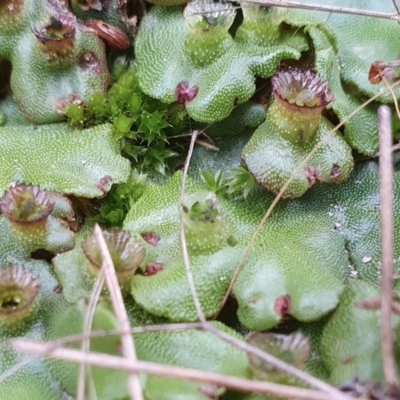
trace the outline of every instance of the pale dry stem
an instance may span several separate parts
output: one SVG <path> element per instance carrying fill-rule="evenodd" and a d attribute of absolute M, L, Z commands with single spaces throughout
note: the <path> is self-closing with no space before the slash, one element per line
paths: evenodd
<path fill-rule="evenodd" d="M 113 307 L 120 327 L 122 331 L 128 332 L 130 328 L 129 322 L 122 295 L 115 270 L 111 256 L 101 229 L 96 223 L 94 230 L 94 234 L 100 249 L 102 257 L 102 267 L 105 272 L 105 276 Z M 122 351 L 124 356 L 133 364 L 137 362 L 136 352 L 132 335 L 128 333 L 121 335 Z M 128 376 L 128 386 L 130 394 L 132 400 L 144 400 L 140 382 L 139 375 L 135 372 L 130 372 Z"/>
<path fill-rule="evenodd" d="M 390 93 L 392 98 L 394 102 L 396 112 L 397 116 L 399 119 L 400 121 L 400 112 L 398 103 L 397 98 L 393 90 L 389 84 L 387 80 L 384 76 L 382 76 L 382 80 Z"/>
<path fill-rule="evenodd" d="M 381 310 L 382 305 L 381 298 L 370 298 L 368 299 L 362 300 L 355 303 L 355 307 L 356 307 L 367 310 Z M 400 316 L 400 302 L 396 301 L 392 301 L 391 306 L 392 313 L 396 314 L 396 315 Z"/>
<path fill-rule="evenodd" d="M 400 11 L 398 6 L 396 0 L 392 0 L 392 3 L 397 13 L 397 15 L 400 15 Z"/>
<path fill-rule="evenodd" d="M 177 323 L 173 324 L 153 325 L 148 326 L 131 328 L 127 331 L 118 330 L 102 331 L 94 331 L 67 336 L 48 343 L 50 346 L 49 351 L 71 344 L 94 338 L 101 338 L 125 334 L 127 333 L 132 334 L 155 332 L 175 332 L 193 330 L 201 330 L 204 326 L 200 323 Z M 0 375 L 0 384 L 24 367 L 35 360 L 35 357 L 29 357 L 16 364 L 11 368 L 7 370 Z"/>
<path fill-rule="evenodd" d="M 84 326 L 83 335 L 87 337 L 82 341 L 81 346 L 81 351 L 84 353 L 88 353 L 90 350 L 90 339 L 88 336 L 90 333 L 97 304 L 100 297 L 101 293 L 104 283 L 105 278 L 104 269 L 101 269 L 100 273 L 93 287 L 92 291 L 87 308 L 85 313 L 84 322 Z M 81 363 L 79 372 L 77 392 L 77 400 L 85 400 L 85 385 L 86 377 L 90 376 L 90 371 L 85 363 Z"/>
<path fill-rule="evenodd" d="M 14 348 L 18 351 L 32 354 L 38 356 L 45 356 L 75 362 L 81 362 L 84 357 L 85 363 L 111 369 L 121 370 L 136 374 L 141 373 L 180 379 L 209 384 L 244 392 L 250 392 L 266 394 L 271 394 L 276 396 L 295 399 L 314 400 L 334 400 L 340 398 L 316 391 L 272 383 L 251 380 L 230 376 L 223 375 L 197 370 L 184 368 L 168 365 L 140 361 L 134 362 L 125 358 L 99 353 L 89 353 L 85 354 L 80 351 L 71 349 L 56 348 L 50 343 L 40 343 L 22 339 L 15 339 L 13 343 Z M 343 395 L 343 399 L 349 399 Z"/>
<path fill-rule="evenodd" d="M 246 0 L 247 3 L 252 3 L 256 5 L 260 5 L 270 7 L 278 7 L 299 9 L 315 11 L 326 12 L 331 15 L 332 13 L 362 16 L 369 17 L 373 17 L 381 19 L 387 19 L 396 21 L 400 24 L 400 16 L 399 9 L 395 1 L 396 0 L 392 0 L 396 13 L 392 14 L 390 13 L 378 12 L 353 8 L 324 5 L 309 4 L 295 1 L 273 0 Z M 203 13 L 193 13 L 189 15 L 200 15 Z M 244 6 L 236 6 L 235 9 L 240 9 Z M 234 0 L 227 0 L 232 1 Z"/>
<path fill-rule="evenodd" d="M 204 329 L 214 334 L 225 341 L 259 358 L 280 370 L 289 374 L 295 377 L 330 396 L 331 400 L 349 400 L 349 397 L 344 394 L 339 390 L 332 386 L 289 364 L 256 347 L 251 345 L 228 334 L 219 330 L 210 324 L 208 322 Z"/>
<path fill-rule="evenodd" d="M 204 326 L 200 323 L 178 323 L 174 324 L 152 325 L 149 326 L 139 327 L 130 328 L 127 332 L 120 329 L 116 330 L 104 331 L 92 331 L 90 332 L 67 336 L 52 342 L 53 346 L 58 347 L 62 347 L 74 343 L 83 341 L 89 339 L 106 337 L 127 334 L 134 334 L 154 332 L 175 332 L 193 330 L 200 330 Z"/>
<path fill-rule="evenodd" d="M 202 147 L 206 149 L 215 151 L 219 151 L 219 148 L 205 141 L 198 139 L 197 138 L 196 144 L 201 146 Z"/>
<path fill-rule="evenodd" d="M 400 17 L 397 12 L 395 14 L 365 10 L 353 8 L 332 6 L 328 5 L 310 4 L 294 1 L 274 0 L 252 0 L 248 3 L 252 3 L 265 6 L 270 6 L 300 9 L 333 13 L 354 15 L 370 17 L 400 21 Z"/>
<path fill-rule="evenodd" d="M 184 199 L 187 177 L 191 158 L 193 153 L 194 145 L 196 141 L 200 131 L 193 131 L 187 157 L 185 161 L 181 185 L 178 208 L 179 206 L 180 230 L 180 238 L 183 257 L 187 277 L 191 293 L 197 314 L 199 319 L 202 324 L 206 324 L 206 319 L 199 300 L 196 289 L 190 264 L 189 256 L 188 252 L 185 232 L 184 225 L 184 221 L 181 208 Z"/>
<path fill-rule="evenodd" d="M 392 324 L 393 276 L 393 190 L 392 178 L 393 176 L 392 151 L 391 109 L 385 105 L 381 105 L 378 110 L 379 128 L 380 150 L 379 166 L 380 176 L 381 218 L 381 258 L 382 270 L 381 283 L 381 315 L 382 319 L 381 334 L 381 341 L 383 365 L 386 383 L 393 385 L 397 384 L 397 378 L 396 365 L 394 357 Z"/>

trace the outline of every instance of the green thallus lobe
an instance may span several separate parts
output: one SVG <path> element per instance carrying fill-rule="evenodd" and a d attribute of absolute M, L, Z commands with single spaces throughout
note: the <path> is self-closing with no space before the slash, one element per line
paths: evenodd
<path fill-rule="evenodd" d="M 214 193 L 208 192 L 199 192 L 185 198 L 181 207 L 186 236 L 189 248 L 195 251 L 198 250 L 204 253 L 208 250 L 212 252 L 217 250 L 226 245 L 228 237 L 228 232 L 221 210 L 220 204 Z"/>
<path fill-rule="evenodd" d="M 243 150 L 242 157 L 245 164 L 258 183 L 277 194 L 310 152 L 315 151 L 302 170 L 296 173 L 283 197 L 300 197 L 306 190 L 317 182 L 343 183 L 349 176 L 353 167 L 353 162 L 351 149 L 340 134 L 331 135 L 332 125 L 322 114 L 325 108 L 334 98 L 328 87 L 328 83 L 311 70 L 304 71 L 295 69 L 278 72 L 272 79 L 272 85 L 274 100 L 267 113 L 266 121 L 261 124 Z M 330 141 L 325 141 L 328 134 Z M 318 144 L 324 140 L 323 145 Z"/>
<path fill-rule="evenodd" d="M 219 2 L 217 3 L 207 0 L 200 0 L 189 3 L 184 10 L 184 17 L 190 32 L 185 41 L 185 53 L 191 60 L 195 66 L 200 67 L 212 63 L 215 59 L 223 54 L 233 43 L 232 39 L 228 31 L 234 20 L 236 11 L 230 3 Z"/>
<path fill-rule="evenodd" d="M 250 40 L 260 45 L 276 44 L 280 36 L 280 26 L 288 12 L 288 9 L 281 7 L 269 7 L 261 6 L 250 2 L 242 1 L 240 2 L 243 13 L 243 22 L 237 32 L 236 36 L 237 40 L 242 41 Z"/>

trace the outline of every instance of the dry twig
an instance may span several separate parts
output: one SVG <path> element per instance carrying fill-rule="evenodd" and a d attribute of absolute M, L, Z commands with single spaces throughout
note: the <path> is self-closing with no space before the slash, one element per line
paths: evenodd
<path fill-rule="evenodd" d="M 104 269 L 102 269 L 93 287 L 90 299 L 86 311 L 84 321 L 84 329 L 83 333 L 86 337 L 81 344 L 81 351 L 87 354 L 90 350 L 90 338 L 86 336 L 90 333 L 91 329 L 94 315 L 96 308 L 104 283 L 105 278 Z M 77 400 L 85 400 L 85 381 L 89 371 L 84 361 L 80 366 L 78 381 L 77 396 Z"/>
<path fill-rule="evenodd" d="M 393 274 L 393 193 L 392 178 L 393 174 L 392 155 L 391 109 L 385 105 L 381 105 L 378 110 L 380 149 L 379 167 L 380 173 L 381 220 L 381 258 L 382 266 L 381 289 L 382 294 L 381 307 L 381 311 L 382 325 L 381 329 L 382 355 L 385 378 L 386 382 L 393 385 L 397 383 L 397 375 L 393 347 L 392 318 L 392 311 L 393 289 L 392 290 Z"/>
<path fill-rule="evenodd" d="M 362 300 L 355 303 L 354 305 L 359 308 L 367 310 L 381 310 L 382 305 L 381 298 L 370 298 L 368 299 Z M 392 301 L 391 306 L 392 313 L 396 314 L 396 315 L 400 316 L 400 302 L 396 301 Z"/>
<path fill-rule="evenodd" d="M 218 337 L 233 345 L 238 348 L 242 349 L 248 353 L 256 356 L 262 360 L 270 364 L 278 369 L 291 375 L 297 378 L 315 388 L 329 395 L 331 400 L 349 400 L 348 396 L 347 396 L 334 387 L 291 365 L 271 355 L 260 349 L 219 330 L 210 324 L 208 323 L 205 328 L 208 331 L 214 334 Z"/>
<path fill-rule="evenodd" d="M 22 339 L 13 340 L 13 347 L 18 351 L 29 353 L 38 356 L 44 356 L 76 362 L 81 362 L 84 356 L 87 364 L 119 370 L 123 370 L 132 373 L 143 373 L 198 382 L 220 386 L 244 392 L 251 392 L 269 394 L 282 397 L 309 400 L 334 400 L 339 398 L 316 391 L 267 382 L 263 382 L 223 375 L 191 369 L 140 361 L 134 363 L 130 360 L 116 356 L 99 353 L 92 353 L 85 354 L 78 350 L 55 348 L 49 343 L 40 343 Z M 349 400 L 350 399 L 342 394 L 343 399 Z"/>
<path fill-rule="evenodd" d="M 187 177 L 191 158 L 193 153 L 194 145 L 196 141 L 200 131 L 193 131 L 187 158 L 186 157 L 183 173 L 181 187 L 178 208 L 179 206 L 180 230 L 180 238 L 184 264 L 185 265 L 186 273 L 191 293 L 198 317 L 201 323 L 204 324 L 206 323 L 206 319 L 199 300 L 194 282 L 193 275 L 191 269 L 188 251 L 184 226 L 184 222 L 181 207 L 183 203 L 185 192 Z"/>
<path fill-rule="evenodd" d="M 394 102 L 396 112 L 397 116 L 399 119 L 400 121 L 400 112 L 398 103 L 397 98 L 393 90 L 389 84 L 387 80 L 383 75 L 382 78 L 382 79 L 385 85 L 390 93 L 392 98 Z"/>
<path fill-rule="evenodd" d="M 296 1 L 272 0 L 252 0 L 248 2 L 265 6 L 271 6 L 300 9 L 333 13 L 354 15 L 394 20 L 395 21 L 400 21 L 400 16 L 395 13 L 395 14 L 365 10 L 344 7 L 340 7 L 325 5 L 309 4 Z"/>
<path fill-rule="evenodd" d="M 396 0 L 392 0 L 393 5 L 397 13 L 397 15 L 400 15 L 400 11 L 398 6 L 396 2 Z"/>
<path fill-rule="evenodd" d="M 200 323 L 178 323 L 172 324 L 154 325 L 130 328 L 129 331 L 116 330 L 104 331 L 94 331 L 66 336 L 60 339 L 51 342 L 51 349 L 60 348 L 73 343 L 80 342 L 90 339 L 97 338 L 101 338 L 110 336 L 126 334 L 126 333 L 133 334 L 155 332 L 174 332 L 192 330 L 200 330 L 204 326 Z M 24 367 L 35 360 L 35 357 L 29 357 L 16 364 L 11 368 L 0 375 L 0 384 Z"/>
<path fill-rule="evenodd" d="M 108 289 L 115 313 L 121 330 L 128 332 L 130 327 L 129 322 L 124 303 L 120 288 L 111 256 L 104 238 L 101 228 L 96 223 L 94 230 L 94 234 L 100 249 L 102 257 L 102 267 L 104 270 Z M 137 358 L 132 335 L 129 333 L 121 334 L 122 351 L 125 357 L 133 363 L 137 362 Z M 128 377 L 128 386 L 132 400 L 144 400 L 138 373 L 131 372 Z"/>
<path fill-rule="evenodd" d="M 200 323 L 179 323 L 175 324 L 152 325 L 148 326 L 130 328 L 128 331 L 119 330 L 101 331 L 92 331 L 90 332 L 67 336 L 52 342 L 53 348 L 58 348 L 74 343 L 82 341 L 89 339 L 106 337 L 110 336 L 126 334 L 133 334 L 155 332 L 174 332 L 192 330 L 197 330 L 201 329 L 203 325 Z"/>

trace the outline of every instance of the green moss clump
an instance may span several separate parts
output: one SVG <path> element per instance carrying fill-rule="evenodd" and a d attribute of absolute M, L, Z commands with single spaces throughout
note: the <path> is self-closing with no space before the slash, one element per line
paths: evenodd
<path fill-rule="evenodd" d="M 142 195 L 145 189 L 147 178 L 146 174 L 140 174 L 135 170 L 133 170 L 127 182 L 122 183 L 114 186 L 106 196 L 106 197 L 102 199 L 101 204 L 98 208 L 99 214 L 94 219 L 103 226 L 110 227 L 122 227 L 123 222 L 128 212 L 135 203 Z"/>
<path fill-rule="evenodd" d="M 131 65 L 129 69 L 120 73 L 107 95 L 97 94 L 93 95 L 88 104 L 70 104 L 63 112 L 69 118 L 69 122 L 73 127 L 81 128 L 106 122 L 113 123 L 113 140 L 120 140 L 122 154 L 131 159 L 139 171 L 157 171 L 161 174 L 165 174 L 165 160 L 178 154 L 169 145 L 168 137 L 177 136 L 181 132 L 186 132 L 189 127 L 189 119 L 183 106 L 178 104 L 167 105 L 144 94 L 140 88 L 135 67 Z"/>

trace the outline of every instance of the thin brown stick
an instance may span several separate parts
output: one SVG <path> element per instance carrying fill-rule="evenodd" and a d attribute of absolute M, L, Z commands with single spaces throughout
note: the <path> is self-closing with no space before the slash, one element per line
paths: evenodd
<path fill-rule="evenodd" d="M 155 332 L 174 332 L 192 330 L 198 330 L 202 328 L 202 323 L 180 323 L 178 324 L 174 324 L 156 325 L 140 327 L 131 328 L 127 331 L 120 330 L 100 331 L 94 331 L 82 334 L 78 334 L 67 336 L 52 342 L 53 346 L 60 347 L 77 342 L 89 339 L 106 337 L 111 336 L 126 334 L 133 334 Z"/>
<path fill-rule="evenodd" d="M 219 148 L 215 146 L 210 144 L 205 141 L 198 139 L 197 138 L 196 144 L 200 146 L 209 150 L 218 151 L 219 151 Z"/>
<path fill-rule="evenodd" d="M 382 290 L 381 309 L 382 326 L 381 327 L 382 354 L 385 379 L 388 384 L 398 384 L 396 364 L 394 356 L 393 342 L 392 321 L 391 312 L 396 312 L 393 297 L 392 287 L 393 283 L 393 231 L 394 227 L 393 222 L 393 190 L 392 179 L 393 173 L 392 154 L 395 146 L 392 146 L 391 113 L 390 109 L 386 106 L 381 106 L 378 111 L 380 126 L 380 170 L 381 192 L 381 223 L 382 257 L 382 275 L 381 286 Z M 393 99 L 397 116 L 400 120 L 400 113 L 397 99 L 392 89 L 383 75 L 382 80 L 389 91 Z M 392 0 L 398 14 L 399 12 L 396 2 Z"/>
<path fill-rule="evenodd" d="M 184 225 L 184 221 L 182 213 L 181 206 L 183 204 L 186 186 L 187 176 L 191 158 L 192 156 L 195 142 L 196 142 L 199 131 L 194 131 L 191 140 L 190 145 L 184 167 L 183 172 L 180 194 L 178 208 L 179 206 L 180 230 L 180 238 L 183 257 L 187 277 L 191 293 L 197 314 L 200 321 L 203 325 L 206 321 L 206 319 L 199 299 L 197 293 L 190 264 L 189 256 L 188 252 L 185 232 Z"/>
<path fill-rule="evenodd" d="M 101 229 L 97 223 L 94 229 L 94 234 L 100 249 L 102 257 L 102 267 L 104 270 L 108 289 L 115 313 L 121 330 L 125 331 L 129 331 L 130 326 L 122 295 L 111 256 L 109 251 Z M 133 363 L 137 362 L 137 358 L 132 334 L 121 334 L 122 354 Z M 144 400 L 138 373 L 132 372 L 128 376 L 128 386 L 130 394 L 132 400 Z"/>
<path fill-rule="evenodd" d="M 87 337 L 91 330 L 93 319 L 97 304 L 101 294 L 105 279 L 104 269 L 102 269 L 93 287 L 92 291 L 87 308 L 85 313 L 84 324 L 84 328 L 83 333 L 86 337 L 81 344 L 81 351 L 87 354 L 90 350 L 90 338 Z M 78 379 L 77 396 L 77 400 L 85 400 L 85 382 L 88 375 L 89 371 L 85 363 L 81 363 L 79 373 Z"/>
<path fill-rule="evenodd" d="M 355 307 L 361 308 L 367 310 L 381 310 L 381 298 L 369 298 L 371 299 L 367 299 L 359 301 L 354 304 Z M 393 313 L 399 316 L 400 316 L 400 302 L 396 301 L 392 301 L 391 305 L 391 309 Z"/>
<path fill-rule="evenodd" d="M 382 319 L 381 334 L 381 340 L 383 364 L 385 379 L 388 384 L 397 384 L 397 377 L 396 366 L 394 357 L 392 323 L 392 309 L 393 291 L 392 287 L 393 279 L 393 194 L 392 176 L 393 174 L 392 153 L 391 111 L 387 105 L 381 105 L 378 110 L 380 149 L 379 167 L 380 173 L 381 216 L 381 260 L 382 266 L 381 289 L 381 315 Z"/>
<path fill-rule="evenodd" d="M 109 355 L 101 353 L 92 353 L 85 354 L 77 350 L 59 348 L 55 349 L 50 344 L 35 342 L 21 339 L 13 340 L 13 347 L 18 351 L 29 353 L 38 356 L 45 356 L 75 362 L 81 362 L 83 357 L 85 357 L 85 362 L 92 365 L 135 373 L 145 373 L 155 375 L 216 385 L 244 392 L 253 392 L 269 394 L 282 397 L 309 400 L 335 400 L 332 396 L 317 391 L 288 386 L 267 382 L 256 381 L 197 370 L 178 367 L 148 362 L 138 361 L 134 363 L 130 360 L 116 356 Z M 349 400 L 346 396 L 343 399 Z"/>
<path fill-rule="evenodd" d="M 287 363 L 282 360 L 271 355 L 256 347 L 251 345 L 228 334 L 219 330 L 209 323 L 206 323 L 205 329 L 225 341 L 240 349 L 241 349 L 248 353 L 256 356 L 262 360 L 270 364 L 278 369 L 291 375 L 297 378 L 315 388 L 320 390 L 330 396 L 331 400 L 348 400 L 349 398 L 344 394 L 334 387 Z"/>
<path fill-rule="evenodd" d="M 398 6 L 396 2 L 396 0 L 392 0 L 393 5 L 396 11 L 397 15 L 400 15 L 400 11 Z"/>
<path fill-rule="evenodd" d="M 392 305 L 392 312 L 395 314 L 400 316 L 400 302 L 396 301 L 393 301 L 391 307 Z"/>
<path fill-rule="evenodd" d="M 268 209 L 252 236 L 243 256 L 240 261 L 238 266 L 232 278 L 226 293 L 221 303 L 218 314 L 222 309 L 230 295 L 234 285 L 253 247 L 258 236 L 272 212 L 299 171 L 304 168 L 307 163 L 320 147 L 321 147 L 346 123 L 361 110 L 378 98 L 382 94 L 383 90 L 380 90 L 379 92 L 357 108 L 329 132 L 322 139 L 304 159 L 296 168 L 292 174 L 283 186 Z"/>
<path fill-rule="evenodd" d="M 249 2 L 266 6 L 271 6 L 300 9 L 333 13 L 354 15 L 372 17 L 391 20 L 400 21 L 400 17 L 398 14 L 394 14 L 388 13 L 371 11 L 352 8 L 331 6 L 325 5 L 307 4 L 300 2 L 295 1 L 273 0 L 251 0 Z"/>
<path fill-rule="evenodd" d="M 154 332 L 173 332 L 193 330 L 199 330 L 203 328 L 202 323 L 178 323 L 174 324 L 154 325 L 130 328 L 129 331 L 116 330 L 104 331 L 93 331 L 86 333 L 71 335 L 56 340 L 51 342 L 51 348 L 59 348 L 74 343 L 89 339 L 106 337 L 110 336 L 119 335 L 127 333 L 132 334 L 136 334 Z M 35 357 L 30 357 L 16 364 L 11 368 L 0 375 L 0 384 L 19 370 L 35 360 Z"/>
<path fill-rule="evenodd" d="M 400 143 L 395 144 L 397 145 L 392 146 L 392 152 L 396 152 L 396 151 L 400 150 Z"/>
<path fill-rule="evenodd" d="M 400 121 L 400 112 L 398 103 L 397 98 L 393 90 L 390 86 L 388 82 L 384 76 L 382 76 L 382 80 L 390 93 L 392 98 L 394 102 L 396 112 L 397 116 L 399 119 Z"/>
<path fill-rule="evenodd" d="M 212 123 L 205 127 L 203 130 L 199 131 L 198 136 L 203 135 L 201 136 L 205 136 L 210 143 L 211 145 L 215 145 L 215 141 L 209 136 L 205 133 L 205 130 L 212 126 L 212 125 L 216 123 Z M 193 133 L 194 132 L 189 132 L 191 133 L 182 134 L 174 136 L 170 136 L 167 138 L 168 140 L 173 139 L 185 137 L 192 137 Z"/>
<path fill-rule="evenodd" d="M 392 153 L 394 152 L 398 152 L 396 151 L 400 150 L 400 143 L 398 143 L 392 146 Z M 380 156 L 380 152 L 376 153 L 373 157 L 372 155 L 373 158 L 378 157 Z"/>

